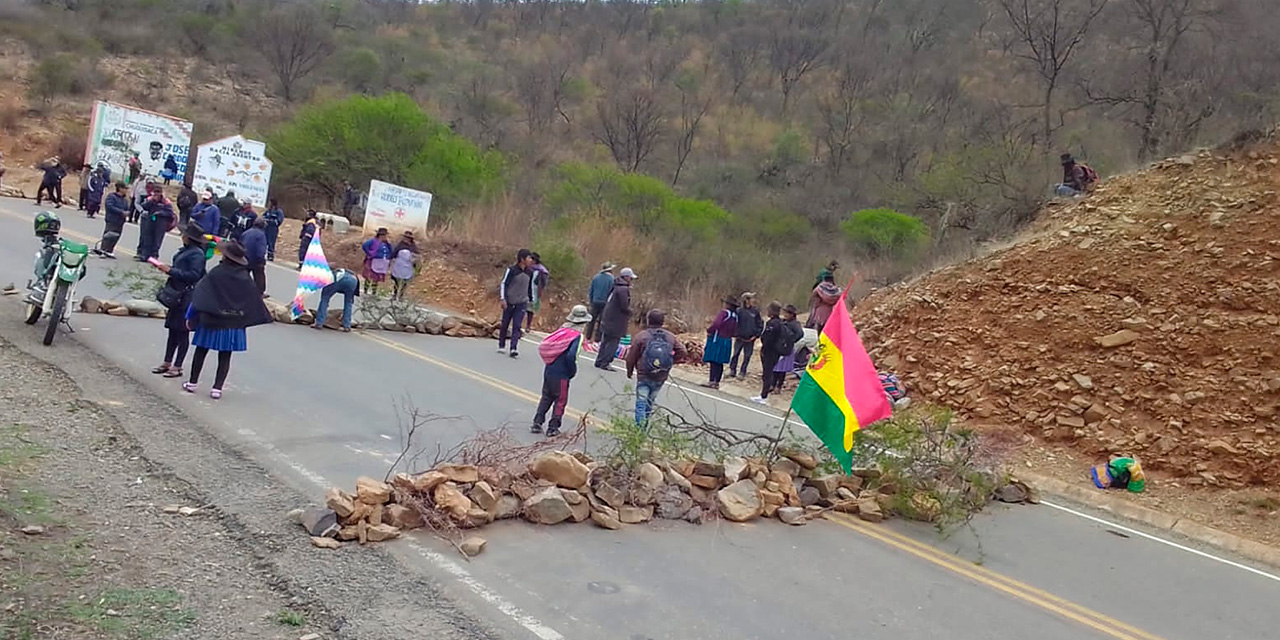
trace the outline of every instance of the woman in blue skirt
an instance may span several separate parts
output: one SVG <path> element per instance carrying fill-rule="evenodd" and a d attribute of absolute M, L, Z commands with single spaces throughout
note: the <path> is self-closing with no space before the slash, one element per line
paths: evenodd
<path fill-rule="evenodd" d="M 739 305 L 736 298 L 729 297 L 724 300 L 725 306 L 717 315 L 707 330 L 707 339 L 704 349 L 703 361 L 710 364 L 710 380 L 702 386 L 718 390 L 722 378 L 725 364 L 730 362 L 733 339 L 736 334 L 738 318 L 737 310 Z"/>
<path fill-rule="evenodd" d="M 189 381 L 183 384 L 183 390 L 195 394 L 206 357 L 211 350 L 218 352 L 218 365 L 210 397 L 216 400 L 221 398 L 223 389 L 230 367 L 232 353 L 247 350 L 246 328 L 253 326 L 270 323 L 272 319 L 263 302 L 261 294 L 254 282 L 247 265 L 247 258 L 243 246 L 235 241 L 219 245 L 223 255 L 221 263 L 208 272 L 193 291 L 191 304 L 187 312 L 188 323 L 194 325 L 192 344 L 195 348 Z"/>

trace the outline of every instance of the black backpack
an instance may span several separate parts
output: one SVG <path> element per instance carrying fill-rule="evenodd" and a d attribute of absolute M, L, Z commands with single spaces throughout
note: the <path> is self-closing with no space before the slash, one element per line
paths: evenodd
<path fill-rule="evenodd" d="M 674 349 L 666 331 L 657 330 L 652 332 L 650 339 L 647 343 L 642 354 L 640 370 L 645 373 L 668 373 L 674 365 Z"/>
<path fill-rule="evenodd" d="M 784 356 L 789 355 L 793 352 L 795 345 L 803 335 L 803 329 L 797 330 L 798 323 L 788 322 L 784 322 L 776 339 L 776 352 Z"/>

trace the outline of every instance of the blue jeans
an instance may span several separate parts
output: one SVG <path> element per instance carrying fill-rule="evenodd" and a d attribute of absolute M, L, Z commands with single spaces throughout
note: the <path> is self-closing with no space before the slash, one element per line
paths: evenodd
<path fill-rule="evenodd" d="M 321 289 L 321 298 L 315 321 L 316 326 L 324 326 L 331 298 L 338 293 L 342 293 L 344 297 L 342 323 L 343 328 L 347 329 L 351 327 L 354 299 L 359 287 L 359 280 L 354 276 L 348 275 Z"/>
<path fill-rule="evenodd" d="M 1062 197 L 1074 197 L 1080 195 L 1082 192 L 1068 185 L 1060 183 L 1054 186 L 1055 195 Z"/>
<path fill-rule="evenodd" d="M 274 261 L 276 245 L 278 238 L 279 230 L 279 226 L 274 224 L 268 223 L 264 231 L 266 236 L 268 248 L 267 257 L 268 261 Z"/>
<path fill-rule="evenodd" d="M 636 383 L 635 419 L 638 426 L 644 427 L 648 426 L 649 419 L 656 409 L 656 397 L 666 382 L 638 379 Z"/>

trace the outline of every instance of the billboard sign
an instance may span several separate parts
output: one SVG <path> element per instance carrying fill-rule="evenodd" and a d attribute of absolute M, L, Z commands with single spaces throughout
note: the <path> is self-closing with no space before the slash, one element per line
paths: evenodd
<path fill-rule="evenodd" d="M 172 155 L 177 163 L 179 180 L 185 173 L 188 160 L 193 124 L 182 119 L 111 102 L 97 101 L 93 109 L 85 157 L 87 163 L 95 166 L 101 162 L 112 170 L 113 179 L 123 179 L 128 175 L 127 162 L 136 153 L 141 161 L 143 174 L 158 176 L 163 169 L 167 157 Z"/>
<path fill-rule="evenodd" d="M 230 190 L 239 198 L 248 198 L 255 207 L 262 208 L 266 206 L 273 163 L 265 155 L 266 145 L 262 142 L 247 139 L 238 135 L 199 145 L 197 149 L 192 187 L 197 191 L 208 189 L 220 197 Z"/>
<path fill-rule="evenodd" d="M 417 233 L 425 233 L 433 194 L 375 180 L 370 184 L 365 212 L 364 227 L 365 232 L 372 232 L 381 226 L 396 231 L 411 230 Z"/>

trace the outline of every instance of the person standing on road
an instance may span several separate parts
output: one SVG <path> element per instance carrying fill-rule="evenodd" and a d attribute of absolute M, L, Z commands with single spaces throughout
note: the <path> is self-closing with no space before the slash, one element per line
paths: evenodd
<path fill-rule="evenodd" d="M 614 284 L 614 278 L 613 271 L 617 265 L 611 262 L 605 262 L 598 273 L 591 279 L 588 295 L 591 319 L 584 334 L 588 342 L 600 340 L 601 316 Z"/>
<path fill-rule="evenodd" d="M 616 279 L 602 312 L 601 329 L 602 335 L 594 367 L 608 371 L 617 355 L 618 348 L 623 337 L 627 334 L 631 318 L 631 283 L 639 277 L 630 267 L 624 267 Z"/>
<path fill-rule="evenodd" d="M 374 237 L 366 240 L 362 245 L 364 255 L 362 277 L 364 281 L 364 294 L 376 296 L 379 283 L 385 281 L 389 272 L 392 254 L 392 246 L 387 240 L 388 232 L 387 228 L 378 228 Z"/>
<path fill-rule="evenodd" d="M 89 192 L 89 186 L 92 175 L 91 165 L 84 164 L 80 170 L 79 175 L 79 186 L 78 203 L 77 208 L 81 211 L 87 211 L 87 204 Z"/>
<path fill-rule="evenodd" d="M 188 224 L 182 235 L 182 246 L 174 256 L 171 264 L 157 263 L 155 267 L 169 276 L 164 288 L 178 293 L 176 300 L 167 309 L 164 326 L 169 331 L 162 364 L 152 369 L 152 374 L 160 374 L 167 378 L 179 378 L 183 376 L 183 365 L 189 345 L 190 335 L 186 317 L 194 288 L 204 276 L 206 269 L 204 232 L 198 225 Z"/>
<path fill-rule="evenodd" d="M 757 302 L 755 292 L 746 292 L 741 297 L 741 307 L 738 311 L 738 322 L 736 335 L 734 339 L 733 352 L 729 365 L 728 378 L 746 378 L 748 366 L 752 358 L 756 342 L 759 338 L 763 329 L 763 322 L 759 311 L 756 307 Z M 741 356 L 740 370 L 738 362 Z"/>
<path fill-rule="evenodd" d="M 549 269 L 541 261 L 540 255 L 536 252 L 531 252 L 531 259 L 530 274 L 533 281 L 533 298 L 526 310 L 526 320 L 525 327 L 532 331 L 535 314 L 540 311 L 542 300 L 549 282 Z"/>
<path fill-rule="evenodd" d="M 306 213 L 306 218 L 301 228 L 299 238 L 300 242 L 297 257 L 298 265 L 297 269 L 300 270 L 308 248 L 312 241 L 317 231 L 317 212 L 312 209 L 308 209 Z"/>
<path fill-rule="evenodd" d="M 221 214 L 217 206 L 213 204 L 213 192 L 206 190 L 200 194 L 200 201 L 192 209 L 190 213 L 190 221 L 198 225 L 209 234 L 219 234 L 221 229 Z"/>
<path fill-rule="evenodd" d="M 240 204 L 233 191 L 229 189 L 216 203 L 220 213 L 221 221 L 221 226 L 217 229 L 205 229 L 209 233 L 224 237 L 230 237 L 236 220 L 236 214 L 239 208 Z"/>
<path fill-rule="evenodd" d="M 774 385 L 775 368 L 784 351 L 789 354 L 794 345 L 794 338 L 781 318 L 782 306 L 778 301 L 773 301 L 768 305 L 767 312 L 768 318 L 760 338 L 760 356 L 762 367 L 762 380 L 761 393 L 750 400 L 760 404 L 767 404 L 767 399 Z"/>
<path fill-rule="evenodd" d="M 104 229 L 102 237 L 94 251 L 96 255 L 106 258 L 115 259 L 114 249 L 120 237 L 132 206 L 127 195 L 127 186 L 122 182 L 117 182 L 113 193 L 107 195 L 104 206 Z"/>
<path fill-rule="evenodd" d="M 164 185 L 169 185 L 171 181 L 179 177 L 178 171 L 179 166 L 174 155 L 168 154 L 163 164 L 163 169 L 159 174 L 164 181 Z"/>
<path fill-rule="evenodd" d="M 130 193 L 130 197 L 132 205 L 129 217 L 128 222 L 141 224 L 143 210 L 143 206 L 154 190 L 151 181 L 137 180 L 132 183 Z"/>
<path fill-rule="evenodd" d="M 142 173 L 142 164 L 138 153 L 134 152 L 127 163 L 128 176 L 126 182 L 129 186 L 137 183 Z"/>
<path fill-rule="evenodd" d="M 739 301 L 732 297 L 727 297 L 724 301 L 724 308 L 719 312 L 706 330 L 707 338 L 704 349 L 703 361 L 710 365 L 709 381 L 701 386 L 713 389 L 718 389 L 722 379 L 724 370 L 724 365 L 730 361 L 734 335 L 737 333 Z"/>
<path fill-rule="evenodd" d="M 233 240 L 219 245 L 223 258 L 195 287 L 186 317 L 195 324 L 192 344 L 195 348 L 189 381 L 183 384 L 183 390 L 195 394 L 206 357 L 211 350 L 218 352 L 218 365 L 210 395 L 215 401 L 221 398 L 230 367 L 233 353 L 247 351 L 247 328 L 272 322 L 271 317 L 248 271 L 247 260 L 243 246 Z"/>
<path fill-rule="evenodd" d="M 253 228 L 258 216 L 251 202 L 247 197 L 240 201 L 240 207 L 235 214 L 235 218 L 234 227 L 231 233 L 232 239 L 239 239 L 243 233 Z M 265 240 L 265 231 L 264 233 L 264 242 Z"/>
<path fill-rule="evenodd" d="M 101 208 L 105 190 L 108 185 L 108 181 L 102 173 L 94 170 L 90 175 L 87 192 L 85 196 L 84 203 L 88 218 L 94 219 Z"/>
<path fill-rule="evenodd" d="M 773 391 L 782 391 L 787 377 L 795 370 L 801 342 L 809 331 L 813 331 L 817 335 L 816 329 L 805 329 L 797 319 L 797 310 L 795 306 L 790 304 L 785 306 L 782 313 L 783 327 L 783 332 L 778 349 L 780 357 L 773 369 L 772 384 Z M 789 339 L 790 343 L 786 343 L 784 339 Z"/>
<path fill-rule="evenodd" d="M 636 378 L 635 422 L 639 426 L 647 429 L 650 418 L 655 410 L 658 393 L 667 381 L 674 364 L 687 358 L 687 350 L 675 335 L 663 328 L 665 317 L 661 311 L 656 309 L 648 312 L 646 319 L 646 328 L 637 334 L 625 357 L 627 378 Z"/>
<path fill-rule="evenodd" d="M 405 292 L 409 283 L 417 274 L 419 268 L 418 259 L 419 250 L 412 230 L 405 230 L 393 250 L 393 257 L 390 273 L 393 283 L 393 300 L 403 300 Z"/>
<path fill-rule="evenodd" d="M 360 295 L 360 284 L 358 276 L 354 273 L 345 269 L 336 269 L 334 273 L 334 282 L 322 288 L 320 301 L 312 328 L 318 330 L 323 329 L 326 320 L 331 298 L 336 294 L 341 293 L 343 298 L 342 332 L 351 332 L 354 298 Z"/>
<path fill-rule="evenodd" d="M 260 216 L 266 221 L 267 225 L 265 229 L 267 244 L 267 260 L 274 263 L 276 245 L 278 238 L 279 230 L 285 219 L 285 215 L 283 211 L 279 206 L 277 199 L 273 198 L 268 200 L 268 206 Z"/>
<path fill-rule="evenodd" d="M 176 214 L 171 203 L 164 195 L 162 190 L 157 186 L 145 203 L 140 226 L 140 239 L 136 260 L 145 261 L 149 258 L 158 258 L 163 243 L 163 239 L 170 229 L 176 227 Z"/>
<path fill-rule="evenodd" d="M 62 166 L 59 156 L 52 156 L 41 167 L 43 174 L 41 183 L 38 188 L 36 196 L 36 206 L 40 205 L 42 201 L 42 195 L 47 195 L 49 200 L 54 203 L 56 209 L 62 207 L 62 181 L 66 174 L 66 170 Z"/>
<path fill-rule="evenodd" d="M 515 263 L 508 267 L 499 285 L 500 300 L 502 311 L 498 342 L 498 353 L 508 353 L 506 347 L 509 336 L 511 341 L 509 354 L 510 358 L 517 358 L 519 344 L 522 334 L 522 325 L 528 305 L 535 297 L 533 276 L 531 272 L 532 254 L 528 249 L 519 249 Z"/>
<path fill-rule="evenodd" d="M 192 213 L 199 200 L 198 196 L 191 186 L 191 181 L 186 179 L 183 183 L 176 200 L 178 211 L 178 227 L 183 230 L 190 221 Z"/>
<path fill-rule="evenodd" d="M 567 405 L 570 381 L 577 375 L 577 355 L 581 345 L 583 328 L 592 319 L 585 305 L 576 305 L 568 316 L 564 325 L 545 339 L 539 347 L 539 353 L 545 365 L 543 385 L 540 399 L 531 428 L 531 433 L 542 433 L 549 409 L 552 413 L 546 429 L 546 437 L 551 438 L 559 435 Z"/>
<path fill-rule="evenodd" d="M 254 281 L 258 288 L 261 295 L 264 299 L 270 297 L 266 292 L 267 285 L 265 268 L 267 261 L 267 240 L 265 232 L 266 221 L 256 217 L 251 228 L 242 234 L 241 241 L 245 250 L 248 268 Z"/>

